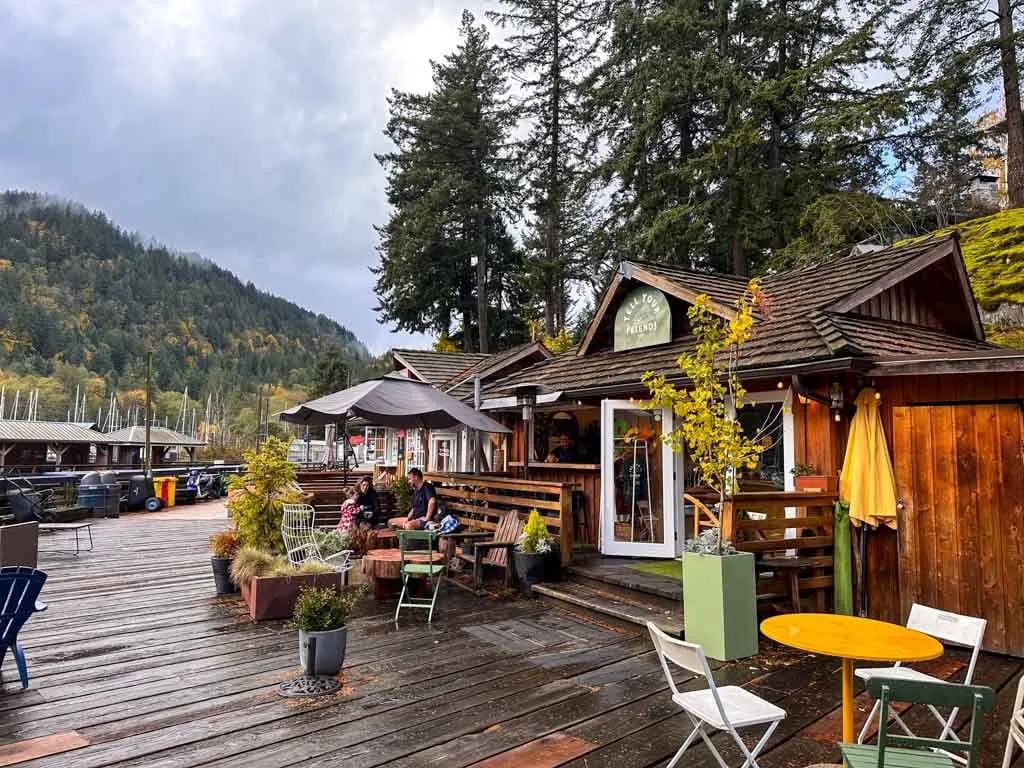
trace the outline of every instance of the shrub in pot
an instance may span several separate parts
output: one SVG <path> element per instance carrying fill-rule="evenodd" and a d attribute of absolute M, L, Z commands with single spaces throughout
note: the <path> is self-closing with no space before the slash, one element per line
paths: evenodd
<path fill-rule="evenodd" d="M 813 465 L 797 463 L 793 469 L 795 490 L 811 492 L 838 492 L 838 480 L 836 476 L 820 474 L 817 468 Z"/>
<path fill-rule="evenodd" d="M 210 536 L 209 541 L 212 568 L 218 595 L 230 594 L 238 592 L 238 587 L 230 575 L 230 567 L 240 544 L 233 529 L 226 529 Z"/>
<path fill-rule="evenodd" d="M 537 509 L 532 509 L 513 554 L 514 563 L 522 594 L 531 595 L 533 585 L 549 580 L 551 568 L 551 561 L 554 556 L 550 534 L 544 521 Z"/>
<path fill-rule="evenodd" d="M 308 669 L 309 639 L 316 639 L 312 666 L 314 674 L 332 676 L 338 673 L 344 661 L 347 639 L 347 622 L 352 609 L 363 594 L 361 589 L 339 591 L 331 588 L 303 587 L 300 591 L 289 628 L 299 630 L 299 662 L 303 669 Z"/>

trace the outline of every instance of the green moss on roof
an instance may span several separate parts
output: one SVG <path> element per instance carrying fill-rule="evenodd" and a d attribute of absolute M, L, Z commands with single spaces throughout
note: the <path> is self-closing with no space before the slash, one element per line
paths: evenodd
<path fill-rule="evenodd" d="M 964 222 L 935 234 L 944 234 L 955 229 L 959 231 L 961 248 L 977 301 L 984 310 L 993 310 L 1005 302 L 1024 304 L 1024 209 L 1012 209 L 992 215 Z"/>

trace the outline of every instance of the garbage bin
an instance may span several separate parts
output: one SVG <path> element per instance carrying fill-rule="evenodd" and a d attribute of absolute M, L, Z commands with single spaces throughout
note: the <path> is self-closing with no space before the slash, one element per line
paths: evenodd
<path fill-rule="evenodd" d="M 154 478 L 155 493 L 156 497 L 160 499 L 165 507 L 170 507 L 175 505 L 175 496 L 177 481 L 177 477 L 162 477 L 160 478 Z"/>
<path fill-rule="evenodd" d="M 107 501 L 106 517 L 118 517 L 120 512 L 121 492 L 121 487 L 115 472 L 107 470 L 100 473 L 100 477 L 99 484 L 105 486 L 108 492 L 106 497 Z"/>
<path fill-rule="evenodd" d="M 99 472 L 91 471 L 83 476 L 78 488 L 78 506 L 90 509 L 92 518 L 103 517 L 107 516 L 109 488 L 101 484 Z"/>
<path fill-rule="evenodd" d="M 148 478 L 144 475 L 138 475 L 130 477 L 126 507 L 127 511 L 138 511 L 146 508 L 147 502 L 150 499 L 155 498 L 155 490 L 153 481 Z M 158 504 L 159 500 L 153 502 Z"/>

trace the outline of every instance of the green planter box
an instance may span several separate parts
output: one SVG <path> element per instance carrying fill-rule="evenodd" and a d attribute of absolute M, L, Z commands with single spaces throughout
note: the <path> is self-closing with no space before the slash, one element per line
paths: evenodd
<path fill-rule="evenodd" d="M 758 637 L 754 556 L 750 552 L 721 556 L 684 552 L 683 557 L 683 610 L 686 641 L 701 645 L 709 658 L 724 661 L 756 655 L 758 651 Z"/>

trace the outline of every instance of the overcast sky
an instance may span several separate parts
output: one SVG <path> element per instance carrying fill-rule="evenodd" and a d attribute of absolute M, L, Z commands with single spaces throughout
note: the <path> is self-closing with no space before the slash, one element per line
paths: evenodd
<path fill-rule="evenodd" d="M 353 330 L 374 352 L 401 345 L 425 346 L 426 339 L 394 334 L 377 322 L 370 265 L 376 262 L 374 225 L 386 219 L 382 173 L 372 154 L 385 148 L 386 97 L 390 88 L 424 90 L 430 83 L 429 58 L 439 58 L 456 44 L 459 16 L 466 3 L 481 17 L 488 0 L 0 0 L 0 187 L 54 193 L 103 211 L 121 226 L 179 250 L 196 251 L 265 289 L 332 317 Z"/>

